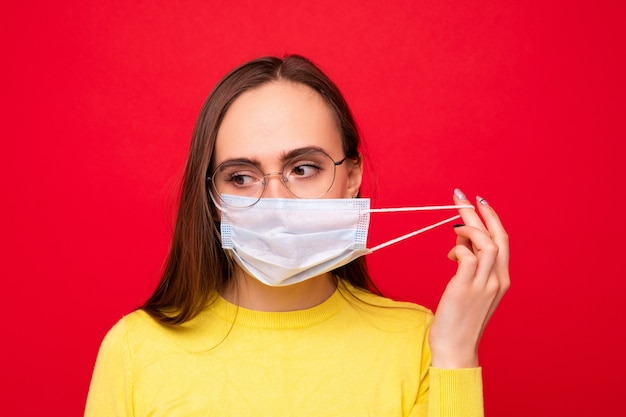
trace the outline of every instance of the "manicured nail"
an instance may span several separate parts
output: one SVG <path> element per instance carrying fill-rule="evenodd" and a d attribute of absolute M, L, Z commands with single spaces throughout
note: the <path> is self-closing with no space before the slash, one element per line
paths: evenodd
<path fill-rule="evenodd" d="M 476 198 L 477 202 L 484 205 L 488 205 L 488 204 L 487 200 L 479 196 L 476 196 Z"/>
<path fill-rule="evenodd" d="M 466 226 L 463 224 L 455 224 L 454 223 L 453 228 L 457 228 L 459 227 Z"/>
<path fill-rule="evenodd" d="M 467 200 L 467 199 L 465 195 L 460 189 L 456 188 L 455 190 L 454 188 L 454 193 L 457 198 L 463 200 Z"/>

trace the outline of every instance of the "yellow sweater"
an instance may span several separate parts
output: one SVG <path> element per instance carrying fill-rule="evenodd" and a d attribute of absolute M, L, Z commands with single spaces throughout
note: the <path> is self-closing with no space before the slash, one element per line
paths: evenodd
<path fill-rule="evenodd" d="M 352 288 L 336 291 L 327 301 L 311 309 L 292 312 L 259 312 L 238 307 L 219 297 L 199 316 L 183 325 L 168 327 L 159 324 L 143 311 L 136 311 L 123 318 L 109 331 L 100 348 L 86 406 L 85 416 L 300 416 L 382 416 L 477 417 L 483 415 L 481 369 L 443 370 L 430 367 L 430 353 L 427 343 L 427 334 L 433 314 L 423 307 L 408 303 L 400 303 Z"/>

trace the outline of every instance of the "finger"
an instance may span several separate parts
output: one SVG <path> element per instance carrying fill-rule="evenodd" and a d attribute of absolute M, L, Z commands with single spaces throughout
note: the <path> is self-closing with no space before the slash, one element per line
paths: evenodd
<path fill-rule="evenodd" d="M 465 226 L 466 227 L 459 227 L 454 229 L 456 234 L 460 237 L 470 241 L 477 259 L 476 280 L 479 281 L 486 282 L 490 275 L 494 267 L 498 255 L 499 249 L 497 245 L 492 239 L 488 232 L 477 228 Z"/>
<path fill-rule="evenodd" d="M 488 319 L 492 316 L 500 302 L 510 287 L 509 262 L 510 251 L 508 235 L 501 222 L 498 215 L 486 199 L 477 196 L 477 208 L 485 223 L 495 243 L 498 245 L 499 251 L 494 267 L 495 273 L 493 279 L 497 279 L 497 286 L 498 290 L 490 307 L 487 317 Z"/>
<path fill-rule="evenodd" d="M 457 235 L 456 241 L 456 245 L 461 245 L 467 247 L 469 250 L 473 251 L 472 245 L 470 240 L 464 237 Z M 463 227 L 466 225 L 460 224 L 456 224 L 452 226 L 455 228 L 461 227 Z"/>
<path fill-rule="evenodd" d="M 460 282 L 469 283 L 473 280 L 478 264 L 477 258 L 472 251 L 463 245 L 458 245 L 453 247 L 448 254 L 449 259 L 458 263 L 457 271 L 454 277 Z"/>
<path fill-rule="evenodd" d="M 468 226 L 474 227 L 485 231 L 487 230 L 485 226 L 482 222 L 478 214 L 474 209 L 468 208 L 458 209 L 464 223 Z M 460 205 L 472 205 L 465 195 L 460 189 L 455 188 L 453 197 L 455 204 Z"/>
<path fill-rule="evenodd" d="M 502 285 L 499 281 L 498 284 L 498 290 L 490 306 L 486 317 L 485 324 L 488 322 L 494 313 L 502 299 L 506 293 L 508 289 L 508 285 Z"/>
<path fill-rule="evenodd" d="M 477 207 L 494 241 L 498 247 L 499 251 L 494 268 L 498 280 L 499 290 L 497 295 L 491 312 L 493 312 L 503 297 L 510 287 L 509 260 L 510 256 L 509 237 L 501 222 L 498 215 L 485 198 L 477 197 L 478 202 Z"/>
<path fill-rule="evenodd" d="M 449 288 L 453 284 L 457 289 L 459 284 L 461 288 L 473 287 L 480 290 L 477 293 L 472 290 L 468 292 L 457 293 L 457 297 L 461 293 L 462 300 L 469 301 L 468 297 L 475 297 L 480 294 L 478 301 L 475 299 L 471 302 L 472 308 L 472 314 L 484 315 L 480 323 L 479 338 L 495 310 L 499 302 L 495 292 L 486 285 L 479 284 L 475 286 L 477 282 L 475 278 L 478 274 L 477 270 L 479 266 L 478 257 L 464 246 L 456 246 L 449 252 L 448 257 L 452 260 L 458 262 L 458 267 L 455 275 L 448 285 Z M 490 278 L 491 282 L 495 279 L 492 273 Z M 461 300 L 456 301 L 461 302 Z"/>
<path fill-rule="evenodd" d="M 487 228 L 487 229 L 499 248 L 499 257 L 498 262 L 500 267 L 508 268 L 509 254 L 509 240 L 508 235 L 501 222 L 498 215 L 490 204 L 483 198 L 477 195 L 477 209 L 482 217 Z"/>

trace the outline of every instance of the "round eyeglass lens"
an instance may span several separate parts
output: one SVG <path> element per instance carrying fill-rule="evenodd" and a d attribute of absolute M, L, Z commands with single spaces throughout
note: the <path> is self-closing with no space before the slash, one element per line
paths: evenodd
<path fill-rule="evenodd" d="M 255 204 L 261 196 L 265 187 L 265 180 L 264 175 L 259 168 L 252 164 L 244 162 L 229 161 L 218 166 L 211 177 L 212 186 L 218 199 L 223 194 L 254 198 L 254 200 L 236 200 L 242 203 L 231 202 L 227 205 L 244 207 Z"/>
<path fill-rule="evenodd" d="M 321 197 L 327 193 L 334 183 L 336 168 L 336 164 L 330 156 L 321 151 L 312 151 L 296 156 L 287 162 L 283 168 L 282 174 L 284 183 L 290 192 L 295 196 L 301 198 L 316 198 Z"/>

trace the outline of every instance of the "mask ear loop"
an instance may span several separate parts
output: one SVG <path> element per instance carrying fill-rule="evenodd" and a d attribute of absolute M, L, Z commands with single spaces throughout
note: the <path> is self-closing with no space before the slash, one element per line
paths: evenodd
<path fill-rule="evenodd" d="M 409 207 L 389 208 L 369 209 L 370 213 L 395 212 L 421 211 L 431 211 L 438 210 L 455 209 L 459 209 L 466 208 L 475 209 L 474 205 L 436 205 L 434 206 L 429 206 Z"/>
<path fill-rule="evenodd" d="M 369 249 L 370 253 L 407 239 L 432 229 L 461 218 L 460 214 L 431 225 L 406 234 L 373 247 Z M 422 211 L 434 210 L 455 209 L 467 208 L 476 209 L 471 205 L 450 205 L 446 206 L 434 206 L 414 207 L 394 208 L 372 209 L 369 210 L 370 213 L 393 212 Z"/>

